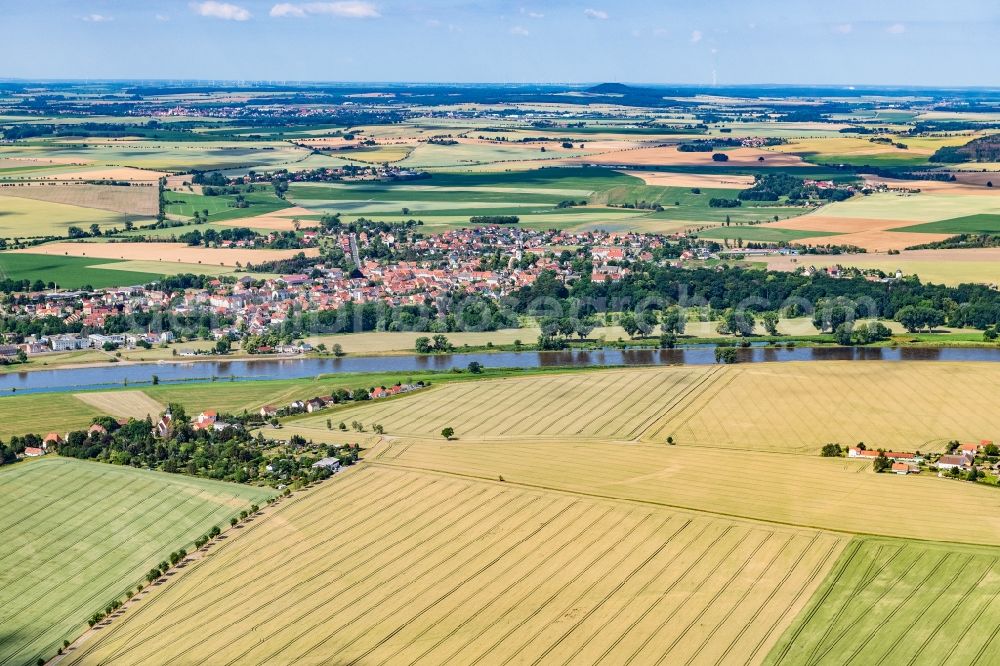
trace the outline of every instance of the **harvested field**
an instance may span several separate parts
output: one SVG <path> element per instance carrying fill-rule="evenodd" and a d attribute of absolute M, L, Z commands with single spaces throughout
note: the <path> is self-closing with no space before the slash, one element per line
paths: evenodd
<path fill-rule="evenodd" d="M 991 174 L 966 174 L 956 173 L 957 182 L 945 181 L 915 180 L 903 180 L 864 175 L 863 179 L 866 184 L 874 185 L 881 183 L 891 188 L 919 190 L 923 193 L 957 195 L 979 195 L 990 194 L 985 188 L 985 183 L 992 179 L 997 179 L 997 185 L 1000 185 L 1000 180 L 995 173 Z M 974 175 L 983 177 L 974 179 L 968 177 Z"/>
<path fill-rule="evenodd" d="M 839 442 L 846 446 L 863 440 L 869 447 L 902 450 L 942 450 L 948 440 L 1000 439 L 1000 417 L 977 402 L 986 396 L 1000 394 L 1000 376 L 990 364 L 928 363 L 826 362 L 810 365 L 794 363 L 731 367 L 707 391 L 667 412 L 663 418 L 643 433 L 643 441 L 661 442 L 672 435 L 676 441 L 688 444 L 815 454 L 825 442 Z M 955 392 L 954 386 L 963 386 L 962 392 Z"/>
<path fill-rule="evenodd" d="M 892 230 L 873 230 L 869 231 L 839 235 L 834 239 L 822 236 L 815 236 L 800 239 L 800 242 L 811 245 L 833 244 L 850 245 L 872 252 L 895 250 L 902 250 L 911 246 L 943 240 L 948 238 L 951 234 L 936 234 L 903 232 Z"/>
<path fill-rule="evenodd" d="M 718 518 L 381 467 L 346 473 L 257 520 L 135 610 L 71 654 L 69 663 L 143 663 L 154 653 L 158 661 L 174 663 L 500 663 L 504 662 L 598 664 L 711 662 L 725 664 L 759 663 L 806 602 L 846 543 L 844 536 Z"/>
<path fill-rule="evenodd" d="M 154 400 L 140 390 L 132 390 L 128 391 L 96 392 L 74 394 L 76 398 L 104 413 L 115 417 L 143 419 L 150 415 L 154 420 L 165 410 L 164 406 Z"/>
<path fill-rule="evenodd" d="M 977 186 L 984 186 L 991 181 L 996 187 L 1000 187 L 1000 174 L 996 171 L 979 171 L 981 172 L 957 170 L 952 173 L 959 183 Z"/>
<path fill-rule="evenodd" d="M 821 216 L 826 217 L 835 217 L 888 220 L 907 220 L 912 224 L 919 222 L 927 222 L 983 213 L 1000 213 L 1000 197 L 984 190 L 977 194 L 952 194 L 923 192 L 916 194 L 878 193 L 867 196 L 856 196 L 848 200 L 827 205 L 822 209 Z"/>
<path fill-rule="evenodd" d="M 622 171 L 628 175 L 639 178 L 647 185 L 673 187 L 704 188 L 743 189 L 753 186 L 754 180 L 753 176 L 718 174 L 675 173 L 663 172 L 633 171 Z"/>
<path fill-rule="evenodd" d="M 966 249 L 922 250 L 904 251 L 896 256 L 883 253 L 845 254 L 834 256 L 821 256 L 815 255 L 794 257 L 784 256 L 767 257 L 763 258 L 770 269 L 791 271 L 802 266 L 824 267 L 836 265 L 879 269 L 887 273 L 893 273 L 899 268 L 906 275 L 918 275 L 923 281 L 954 286 L 963 283 L 1000 284 L 1000 248 L 972 248 Z M 920 237 L 922 243 L 935 236 L 932 234 L 914 234 Z M 898 232 L 884 232 L 896 235 L 908 235 Z"/>
<path fill-rule="evenodd" d="M 237 263 L 242 265 L 260 263 L 289 258 L 300 252 L 304 252 L 308 256 L 318 256 L 318 249 L 314 248 L 303 250 L 235 249 L 195 247 L 182 243 L 156 242 L 120 243 L 86 243 L 61 242 L 37 246 L 17 251 L 22 253 L 79 256 L 110 259 L 137 260 L 235 267 Z"/>
<path fill-rule="evenodd" d="M 904 228 L 910 230 L 914 229 L 912 220 L 846 217 L 826 215 L 827 207 L 819 213 L 801 216 L 769 224 L 770 228 L 833 233 L 841 234 L 834 240 L 825 239 L 821 235 L 803 238 L 801 242 L 809 244 L 823 244 L 833 242 L 843 245 L 853 245 L 873 252 L 904 249 L 913 245 L 938 241 L 947 238 L 949 234 L 900 231 Z"/>
<path fill-rule="evenodd" d="M 158 189 L 152 184 L 125 186 L 95 185 L 79 183 L 36 183 L 32 182 L 0 187 L 0 191 L 3 195 L 104 210 L 152 217 L 158 213 Z"/>
<path fill-rule="evenodd" d="M 516 441 L 464 441 L 459 432 L 459 441 L 400 439 L 375 453 L 374 464 L 449 473 L 488 480 L 503 479 L 504 483 L 605 498 L 625 499 L 657 505 L 823 530 L 1000 546 L 1000 495 L 995 487 L 937 478 L 931 473 L 909 476 L 873 473 L 871 463 L 841 458 L 822 458 L 815 449 L 811 456 L 693 446 L 681 438 L 679 445 L 610 443 L 567 437 L 560 441 L 539 441 L 533 438 Z M 977 506 L 976 520 L 956 520 L 956 506 Z"/>
<path fill-rule="evenodd" d="M 169 175 L 164 172 L 128 167 L 101 167 L 79 170 L 61 171 L 56 174 L 38 176 L 42 180 L 75 181 L 113 180 L 120 181 L 143 182 L 154 185 L 161 178 Z"/>
<path fill-rule="evenodd" d="M 808 608 L 785 634 L 764 663 L 804 665 L 831 663 L 859 665 L 876 664 L 951 663 L 955 664 L 992 663 L 1000 662 L 1000 643 L 995 639 L 1000 632 L 1000 560 L 996 549 L 866 538 L 858 538 L 849 545 Z"/>
<path fill-rule="evenodd" d="M 264 229 L 282 231 L 291 231 L 296 229 L 295 222 L 295 216 L 286 216 L 284 210 L 257 216 L 225 220 L 216 223 L 224 226 L 241 227 L 257 229 Z M 298 228 L 302 229 L 317 228 L 319 224 L 318 220 L 300 219 Z M 316 211 L 310 211 L 306 209 L 302 209 L 301 215 L 314 215 Z"/>
<path fill-rule="evenodd" d="M 47 458 L 5 467 L 0 472 L 0 501 L 5 507 L 0 523 L 0 559 L 4 564 L 0 581 L 0 664 L 33 664 L 39 656 L 51 657 L 64 639 L 74 639 L 86 626 L 85 619 L 138 584 L 145 573 L 171 551 L 188 545 L 198 536 L 254 502 L 259 502 L 272 494 L 252 487 L 64 458 Z"/>
<path fill-rule="evenodd" d="M 662 370 L 620 370 L 596 373 L 501 379 L 437 388 L 397 400 L 380 401 L 338 412 L 338 421 L 382 424 L 390 434 L 435 436 L 446 426 L 453 427 L 462 439 L 493 437 L 515 438 L 520 437 L 556 438 L 571 436 L 585 438 L 634 439 L 687 396 L 706 390 L 720 374 L 720 367 L 687 367 Z M 328 417 L 324 414 L 297 421 L 297 426 L 323 425 Z"/>
<path fill-rule="evenodd" d="M 701 446 L 815 454 L 827 441 L 851 445 L 864 440 L 869 446 L 908 450 L 938 448 L 951 439 L 1000 439 L 1000 418 L 990 408 L 990 396 L 1000 395 L 1000 377 L 991 364 L 959 363 L 829 362 L 615 370 L 591 373 L 501 379 L 465 384 L 454 384 L 395 400 L 379 401 L 337 412 L 337 421 L 381 424 L 388 434 L 437 437 L 443 427 L 451 426 L 463 441 L 488 438 L 605 439 L 662 442 L 670 435 L 680 443 Z M 326 414 L 296 421 L 297 425 L 325 428 Z M 963 385 L 960 395 L 950 387 Z"/>

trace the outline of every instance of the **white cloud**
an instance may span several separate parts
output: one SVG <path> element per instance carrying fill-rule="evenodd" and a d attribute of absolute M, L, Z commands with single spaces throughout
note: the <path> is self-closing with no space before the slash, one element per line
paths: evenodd
<path fill-rule="evenodd" d="M 88 22 L 99 23 L 112 21 L 114 19 L 112 17 L 95 13 L 84 16 L 82 20 Z"/>
<path fill-rule="evenodd" d="M 155 16 L 156 21 L 165 22 L 170 20 L 170 17 L 166 15 L 157 13 Z"/>
<path fill-rule="evenodd" d="M 902 34 L 906 31 L 906 27 L 901 23 L 895 23 L 886 27 L 886 32 L 890 34 Z"/>
<path fill-rule="evenodd" d="M 703 37 L 703 33 L 699 30 L 693 30 L 691 34 L 690 39 L 691 43 L 697 43 L 701 41 Z"/>
<path fill-rule="evenodd" d="M 602 10 L 588 8 L 584 10 L 584 14 L 587 18 L 591 19 L 602 20 L 607 20 L 609 17 L 608 13 Z"/>
<path fill-rule="evenodd" d="M 521 15 L 527 16 L 529 18 L 535 19 L 539 19 L 544 18 L 544 14 L 539 12 L 535 11 L 528 10 L 522 7 L 520 10 Z"/>
<path fill-rule="evenodd" d="M 667 29 L 660 27 L 662 28 L 655 28 L 653 31 L 653 35 L 659 37 L 664 37 L 670 34 Z"/>
<path fill-rule="evenodd" d="M 850 34 L 853 30 L 853 26 L 850 22 L 833 26 L 833 31 L 840 34 Z"/>
<path fill-rule="evenodd" d="M 523 36 L 529 36 L 530 32 L 522 26 L 515 26 L 510 29 L 510 33 L 514 35 Z"/>
<path fill-rule="evenodd" d="M 326 15 L 344 18 L 380 18 L 381 15 L 376 7 L 372 3 L 359 0 L 343 0 L 332 2 L 280 3 L 273 6 L 270 11 L 270 17 L 285 17 L 304 18 L 311 15 Z"/>
<path fill-rule="evenodd" d="M 221 19 L 226 20 L 245 21 L 251 19 L 251 14 L 246 8 L 233 4 L 211 0 L 207 0 L 203 2 L 193 2 L 190 6 L 195 13 L 201 16 Z"/>

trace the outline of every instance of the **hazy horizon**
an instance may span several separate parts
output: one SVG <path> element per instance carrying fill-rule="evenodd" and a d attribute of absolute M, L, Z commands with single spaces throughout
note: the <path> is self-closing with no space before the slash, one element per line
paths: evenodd
<path fill-rule="evenodd" d="M 991 64 L 1000 59 L 1000 9 L 995 2 L 968 0 L 948 4 L 892 0 L 874 5 L 858 0 L 809 7 L 792 0 L 718 0 L 712 3 L 628 1 L 624 2 L 569 1 L 523 2 L 452 0 L 342 0 L 331 2 L 277 2 L 273 0 L 155 0 L 139 3 L 122 0 L 45 0 L 9 3 L 4 11 L 9 30 L 0 46 L 1 77 L 25 80 L 156 80 L 438 83 L 503 83 L 574 84 L 606 81 L 666 85 L 760 85 L 960 88 L 997 86 Z"/>

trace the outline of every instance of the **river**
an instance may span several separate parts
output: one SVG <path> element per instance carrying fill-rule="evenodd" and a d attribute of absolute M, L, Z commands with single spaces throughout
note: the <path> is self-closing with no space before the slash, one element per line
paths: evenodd
<path fill-rule="evenodd" d="M 336 358 L 241 359 L 229 361 L 216 360 L 109 365 L 7 373 L 0 376 L 0 394 L 70 391 L 115 388 L 127 385 L 149 385 L 155 374 L 162 383 L 205 381 L 243 381 L 315 377 L 322 374 L 370 372 L 403 372 L 465 368 L 473 360 L 486 367 L 523 368 L 550 367 L 681 365 L 701 365 L 715 363 L 713 346 L 694 346 L 677 349 L 607 349 L 588 351 L 461 353 L 436 355 L 364 356 Z M 786 347 L 756 346 L 738 349 L 740 363 L 843 360 L 918 361 L 1000 361 L 1000 348 L 912 348 Z"/>

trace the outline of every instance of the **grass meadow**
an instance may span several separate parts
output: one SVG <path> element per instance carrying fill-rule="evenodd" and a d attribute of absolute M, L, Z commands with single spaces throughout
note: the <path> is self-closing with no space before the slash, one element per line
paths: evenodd
<path fill-rule="evenodd" d="M 901 228 L 897 231 L 906 232 L 931 233 L 966 234 L 1000 234 L 1000 214 L 994 213 L 990 214 L 977 214 L 925 223 Z"/>
<path fill-rule="evenodd" d="M 760 661 L 816 589 L 848 540 L 840 535 L 767 525 L 404 470 L 376 467 L 356 469 L 299 494 L 247 527 L 134 611 L 70 655 L 70 663 L 141 663 L 151 655 L 170 663 L 480 663 L 641 664 L 694 662 L 732 664 Z"/>
<path fill-rule="evenodd" d="M 153 270 L 135 270 L 136 266 L 131 262 L 94 258 L 4 252 L 0 254 L 0 279 L 27 280 L 33 281 L 40 280 L 46 284 L 54 281 L 60 288 L 75 289 L 87 285 L 97 288 L 148 283 L 174 271 L 163 270 L 177 268 L 169 264 L 142 266 Z"/>
<path fill-rule="evenodd" d="M 140 582 L 146 572 L 175 549 L 189 545 L 196 537 L 253 503 L 269 497 L 271 493 L 250 487 L 70 459 L 49 458 L 23 462 L 0 471 L 0 500 L 4 507 L 0 529 L 0 664 L 32 664 L 39 656 L 50 657 L 65 639 L 73 640 L 86 625 L 87 618 Z"/>
<path fill-rule="evenodd" d="M 174 192 L 165 192 L 166 203 L 165 212 L 170 215 L 193 217 L 195 212 L 208 211 L 208 221 L 213 222 L 251 217 L 277 211 L 289 207 L 288 203 L 278 198 L 269 192 L 257 192 L 245 194 L 245 198 L 249 205 L 245 208 L 237 208 L 230 205 L 235 199 L 235 195 L 206 196 L 192 193 Z M 182 229 L 177 233 L 183 233 Z"/>

